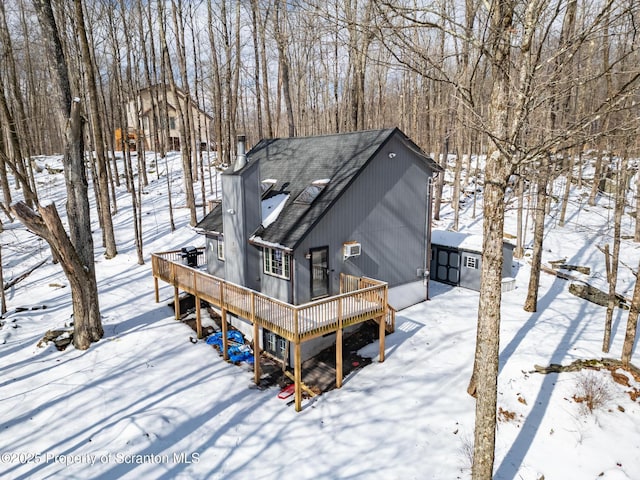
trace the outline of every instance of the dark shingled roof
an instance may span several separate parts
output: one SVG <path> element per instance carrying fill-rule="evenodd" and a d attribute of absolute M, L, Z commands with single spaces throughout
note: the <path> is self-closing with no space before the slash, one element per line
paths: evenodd
<path fill-rule="evenodd" d="M 222 233 L 223 231 L 222 204 L 218 202 L 208 214 L 196 225 L 196 229 L 200 229 L 206 232 L 213 233 Z"/>
<path fill-rule="evenodd" d="M 397 134 L 402 141 L 429 165 L 431 169 L 437 171 L 441 168 L 428 157 L 398 129 L 387 129 L 308 137 L 302 137 L 262 140 L 246 155 L 250 163 L 259 161 L 260 179 L 276 179 L 277 183 L 269 194 L 287 193 L 291 194 L 277 220 L 266 228 L 260 227 L 253 233 L 264 242 L 271 243 L 294 249 L 299 243 L 366 165 L 393 135 Z M 330 181 L 310 205 L 294 202 L 299 194 L 313 182 L 329 178 Z M 222 233 L 222 208 L 218 205 L 196 226 L 205 231 Z"/>

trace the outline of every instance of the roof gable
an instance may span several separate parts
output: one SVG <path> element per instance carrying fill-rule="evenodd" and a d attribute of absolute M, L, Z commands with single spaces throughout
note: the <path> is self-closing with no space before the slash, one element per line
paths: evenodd
<path fill-rule="evenodd" d="M 261 178 L 274 178 L 278 182 L 272 190 L 290 194 L 290 199 L 284 207 L 277 220 L 265 228 L 258 229 L 255 233 L 262 241 L 294 248 L 344 190 L 350 184 L 360 171 L 390 137 L 394 130 L 393 129 L 307 137 L 266 140 L 259 143 L 247 155 L 250 162 L 260 161 Z M 310 203 L 294 201 L 311 185 L 319 180 L 329 180 L 324 187 Z"/>
<path fill-rule="evenodd" d="M 438 166 L 398 129 L 386 129 L 327 135 L 263 140 L 247 153 L 248 166 L 258 161 L 261 179 L 277 180 L 269 191 L 270 195 L 284 194 L 288 196 L 275 220 L 258 228 L 254 233 L 253 240 L 259 243 L 282 246 L 293 250 L 317 223 L 360 173 L 392 137 L 396 136 L 433 170 L 439 170 Z M 217 227 L 222 223 L 208 217 L 222 214 L 220 209 L 215 209 L 197 226 L 208 231 L 208 226 Z M 314 189 L 314 194 L 309 202 L 296 201 L 305 191 L 322 181 L 322 189 Z M 241 170 L 233 174 L 242 174 Z"/>

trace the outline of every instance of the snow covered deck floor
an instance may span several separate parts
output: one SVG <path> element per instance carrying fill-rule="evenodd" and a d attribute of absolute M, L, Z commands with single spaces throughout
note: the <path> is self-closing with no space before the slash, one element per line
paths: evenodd
<path fill-rule="evenodd" d="M 296 409 L 300 411 L 300 343 L 333 332 L 337 332 L 336 346 L 337 386 L 342 386 L 342 332 L 345 327 L 372 319 L 378 320 L 380 327 L 380 361 L 384 361 L 384 341 L 385 331 L 393 331 L 396 313 L 387 305 L 388 284 L 373 279 L 341 275 L 341 294 L 300 305 L 292 305 L 247 288 L 233 284 L 194 267 L 181 264 L 181 251 L 172 251 L 152 254 L 152 269 L 155 285 L 155 299 L 159 302 L 159 279 L 173 285 L 176 309 L 176 318 L 180 317 L 178 295 L 181 290 L 196 296 L 196 317 L 199 337 L 201 333 L 199 300 L 203 300 L 221 309 L 223 313 L 223 330 L 226 330 L 226 313 L 230 312 L 251 322 L 254 326 L 254 353 L 258 355 L 258 328 L 263 327 L 294 343 L 295 347 L 296 397 Z M 255 361 L 255 382 L 259 382 L 259 362 Z M 204 253 L 201 248 L 202 255 L 197 255 L 198 263 L 204 263 Z M 226 357 L 226 344 L 224 348 Z"/>

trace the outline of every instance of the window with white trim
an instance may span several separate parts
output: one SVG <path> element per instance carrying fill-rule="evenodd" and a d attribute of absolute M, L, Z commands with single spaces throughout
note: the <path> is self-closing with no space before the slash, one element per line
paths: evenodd
<path fill-rule="evenodd" d="M 474 269 L 478 269 L 478 258 L 469 256 L 465 256 L 465 262 L 464 266 L 467 268 Z"/>
<path fill-rule="evenodd" d="M 224 239 L 222 236 L 218 236 L 217 239 L 217 257 L 218 259 L 223 261 L 225 260 L 224 253 Z"/>
<path fill-rule="evenodd" d="M 263 249 L 263 259 L 264 273 L 286 279 L 290 279 L 290 255 L 288 255 L 281 250 L 265 247 Z"/>
<path fill-rule="evenodd" d="M 268 330 L 263 329 L 263 342 L 264 350 L 269 353 L 281 359 L 285 359 L 287 355 L 287 341 L 282 337 Z"/>

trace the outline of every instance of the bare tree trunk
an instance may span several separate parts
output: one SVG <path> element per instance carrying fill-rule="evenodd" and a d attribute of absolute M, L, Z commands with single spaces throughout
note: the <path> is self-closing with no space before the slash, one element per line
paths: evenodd
<path fill-rule="evenodd" d="M 458 150 L 456 150 L 456 163 L 454 177 L 454 181 L 452 197 L 452 207 L 454 212 L 453 229 L 454 231 L 458 231 L 459 227 L 459 214 L 460 208 L 461 184 L 462 158 Z"/>
<path fill-rule="evenodd" d="M 583 184 L 583 173 L 584 163 L 583 159 L 584 149 L 584 145 L 580 145 L 579 149 L 578 158 L 578 170 L 577 187 L 582 190 Z"/>
<path fill-rule="evenodd" d="M 636 212 L 640 212 L 640 170 L 636 175 L 636 203 L 635 201 Z M 636 218 L 634 234 L 634 242 L 640 242 L 640 221 L 637 221 L 637 213 Z"/>
<path fill-rule="evenodd" d="M 627 175 L 626 174 L 626 165 L 627 161 L 625 152 L 625 158 L 621 159 L 618 167 L 615 198 L 613 245 L 612 258 L 607 255 L 605 259 L 607 263 L 607 278 L 609 286 L 609 295 L 605 319 L 604 332 L 602 350 L 604 353 L 608 353 L 610 347 L 613 313 L 617 303 L 616 294 L 621 238 L 621 224 L 625 206 L 626 186 Z"/>
<path fill-rule="evenodd" d="M 599 186 L 602 173 L 602 159 L 604 152 L 602 151 L 598 156 L 594 167 L 594 171 L 593 182 L 588 201 L 589 206 L 595 206 L 596 202 L 596 198 L 599 190 Z"/>
<path fill-rule="evenodd" d="M 167 182 L 168 206 L 169 210 L 169 217 L 170 229 L 172 233 L 176 228 L 174 219 L 173 210 L 173 205 L 171 183 L 172 175 L 169 169 L 168 161 L 166 155 L 164 157 L 166 174 Z"/>
<path fill-rule="evenodd" d="M 193 185 L 193 175 L 191 169 L 191 159 L 189 153 L 189 146 L 187 133 L 184 129 L 189 127 L 185 123 L 185 114 L 183 104 L 180 100 L 180 98 L 173 73 L 170 60 L 164 25 L 165 19 L 164 9 L 159 5 L 160 38 L 163 60 L 172 91 L 176 101 L 176 109 L 181 120 L 180 131 L 181 152 L 186 199 L 190 214 L 190 225 L 195 226 L 197 222 L 197 214 L 195 204 L 195 195 Z"/>
<path fill-rule="evenodd" d="M 603 25 L 604 29 L 602 36 L 602 70 L 605 78 L 607 97 L 612 98 L 612 82 L 610 66 L 610 34 L 609 36 L 610 24 L 609 20 L 611 12 L 611 8 L 605 8 L 603 12 L 604 20 Z M 603 146 L 598 157 L 596 162 L 593 183 L 588 202 L 591 207 L 595 205 L 600 182 L 603 174 L 603 157 L 610 154 Z M 608 112 L 604 116 L 603 123 L 605 132 L 609 129 L 609 123 L 611 118 Z"/>
<path fill-rule="evenodd" d="M 523 100 L 526 96 L 527 85 L 525 74 L 530 66 L 527 62 L 535 31 L 536 17 L 538 5 L 534 1 L 527 5 L 524 17 L 520 53 L 522 60 L 518 67 L 518 78 L 521 95 L 515 105 L 511 105 L 512 76 L 510 71 L 511 61 L 511 40 L 515 11 L 515 3 L 499 2 L 490 10 L 488 50 L 491 54 L 491 74 L 493 81 L 488 114 L 492 145 L 492 151 L 487 161 L 485 173 L 484 216 L 483 229 L 483 247 L 476 347 L 474 369 L 468 390 L 476 393 L 475 428 L 472 473 L 473 480 L 484 480 L 492 478 L 494 465 L 500 333 L 504 222 L 506 185 L 513 168 L 512 159 L 507 157 L 496 139 L 509 139 L 514 133 L 514 122 L 522 122 L 526 111 Z"/>
<path fill-rule="evenodd" d="M 154 160 L 157 180 L 159 177 L 160 169 L 158 163 L 158 152 L 162 150 L 162 156 L 164 156 L 164 148 L 160 146 L 159 133 L 159 116 L 160 95 L 157 83 L 154 33 L 154 29 L 151 25 L 150 18 L 146 19 L 150 28 L 147 32 L 144 21 L 145 13 L 141 0 L 137 5 L 139 42 L 143 45 L 142 52 L 145 79 L 149 92 L 151 100 L 151 116 L 146 129 L 142 126 L 145 131 L 144 138 L 150 137 L 147 148 L 154 150 Z M 145 36 L 149 34 L 149 46 L 151 55 L 148 54 L 145 44 Z M 147 6 L 151 8 L 151 2 Z M 151 72 L 153 68 L 153 77 Z"/>
<path fill-rule="evenodd" d="M 0 78 L 0 118 L 3 124 L 7 126 L 8 139 L 12 154 L 12 161 L 7 157 L 4 161 L 9 161 L 15 166 L 15 170 L 20 174 L 16 177 L 18 184 L 24 190 L 25 199 L 30 206 L 38 202 L 36 194 L 31 187 L 32 183 L 29 179 L 29 175 L 25 166 L 23 152 L 16 123 L 11 113 L 4 93 L 5 90 L 1 75 Z"/>
<path fill-rule="evenodd" d="M 538 188 L 534 224 L 534 244 L 530 277 L 527 295 L 524 306 L 524 310 L 530 312 L 537 311 L 538 292 L 545 224 L 545 216 L 550 212 L 550 205 L 548 189 L 553 190 L 554 183 L 550 179 L 553 162 L 557 161 L 557 155 L 547 152 L 540 163 L 540 169 L 538 175 Z M 575 20 L 576 0 L 570 0 L 565 12 L 559 43 L 559 53 L 555 58 L 555 66 L 551 80 L 552 88 L 561 88 L 556 85 L 562 85 L 561 78 L 563 74 L 568 76 L 571 71 L 571 63 L 570 58 L 566 56 L 562 46 L 566 45 L 568 40 L 573 37 Z M 568 110 L 571 94 L 559 91 L 550 98 L 546 122 L 549 131 L 554 132 L 565 123 L 564 112 Z M 570 178 L 568 184 L 570 187 Z"/>
<path fill-rule="evenodd" d="M 7 208 L 12 204 L 12 199 L 11 190 L 7 173 L 7 165 L 6 160 L 7 156 L 5 150 L 4 141 L 4 137 L 0 131 L 0 187 L 3 194 L 4 204 Z"/>
<path fill-rule="evenodd" d="M 167 67 L 165 64 L 164 56 L 162 46 L 160 46 L 160 52 L 161 60 L 160 58 L 161 72 L 161 99 L 163 107 L 160 110 L 160 114 L 162 127 L 161 129 L 165 154 L 165 156 L 167 151 L 172 151 L 178 148 L 174 145 L 170 133 L 170 124 L 168 104 L 168 99 L 169 85 L 170 81 L 168 76 Z"/>
<path fill-rule="evenodd" d="M 260 76 L 260 67 L 261 63 L 260 58 L 258 36 L 258 0 L 251 0 L 251 19 L 252 29 L 253 51 L 254 60 L 255 64 L 254 75 L 256 102 L 256 109 L 258 133 L 259 140 L 260 139 L 264 138 L 263 131 L 262 105 Z"/>
<path fill-rule="evenodd" d="M 211 2 L 207 2 L 208 35 L 210 47 L 213 79 L 212 82 L 212 94 L 214 104 L 218 105 L 214 112 L 214 133 L 216 145 L 217 159 L 218 164 L 223 163 L 230 164 L 230 152 L 224 148 L 223 133 L 223 104 L 222 85 L 221 81 L 216 38 L 214 30 L 213 8 Z"/>
<path fill-rule="evenodd" d="M 280 2 L 276 1 L 275 7 L 274 26 L 275 37 L 278 49 L 278 55 L 282 81 L 282 93 L 284 100 L 287 114 L 288 136 L 293 138 L 296 134 L 295 125 L 291 95 L 289 65 L 289 61 L 287 49 L 286 34 L 284 30 L 284 25 L 286 25 L 286 17 L 283 19 L 280 18 Z"/>
<path fill-rule="evenodd" d="M 129 95 L 127 101 L 133 103 L 132 119 L 135 125 L 136 147 L 136 155 L 138 187 L 136 191 L 135 174 L 133 170 L 131 149 L 128 139 L 123 147 L 125 174 L 127 190 L 131 197 L 134 235 L 138 265 L 144 264 L 141 211 L 141 198 L 142 184 L 146 182 L 146 167 L 144 147 L 144 132 L 140 116 L 142 99 L 140 95 L 140 90 L 137 52 L 133 48 L 128 25 L 128 9 L 124 0 L 120 0 L 120 13 L 125 41 L 127 69 L 125 77 L 126 81 L 125 88 Z M 127 119 L 121 112 L 121 122 L 123 130 L 129 125 Z M 121 95 L 121 103 L 126 103 Z"/>
<path fill-rule="evenodd" d="M 640 262 L 636 272 L 636 281 L 631 304 L 627 320 L 626 330 L 621 359 L 624 365 L 630 365 L 634 346 L 637 333 L 637 326 L 638 316 L 640 312 L 640 283 L 638 279 L 640 275 Z"/>
<path fill-rule="evenodd" d="M 98 76 L 99 86 L 99 91 L 101 95 L 101 105 L 104 113 L 103 119 L 106 130 L 105 141 L 106 139 L 106 162 L 105 166 L 110 190 L 111 210 L 111 214 L 113 215 L 117 214 L 117 197 L 116 192 L 117 170 L 117 165 L 114 142 L 114 136 L 115 130 L 114 126 L 106 112 L 107 112 L 106 100 L 104 92 L 104 87 L 101 76 Z"/>
<path fill-rule="evenodd" d="M 569 154 L 569 163 L 566 175 L 566 179 L 565 188 L 563 194 L 561 209 L 559 214 L 558 225 L 562 228 L 565 224 L 566 214 L 573 177 L 574 162 L 574 158 L 573 154 Z"/>
<path fill-rule="evenodd" d="M 222 84 L 224 107 L 223 135 L 222 142 L 223 140 L 224 150 L 229 161 L 227 163 L 232 165 L 232 149 L 234 148 L 235 128 L 235 98 L 233 98 L 232 85 L 232 60 L 231 37 L 229 31 L 229 24 L 227 16 L 227 0 L 220 1 L 220 15 L 222 23 L 222 30 L 225 56 L 224 67 L 224 79 Z"/>
<path fill-rule="evenodd" d="M 7 311 L 7 307 L 5 291 L 4 286 L 3 267 L 2 262 L 2 245 L 0 241 L 0 315 L 4 315 Z M 0 234 L 5 230 L 0 220 Z"/>
<path fill-rule="evenodd" d="M 273 129 L 273 122 L 271 112 L 271 107 L 269 85 L 269 79 L 266 48 L 265 27 L 270 13 L 268 9 L 264 16 L 264 22 L 259 23 L 260 29 L 260 54 L 262 58 L 262 66 L 263 91 L 266 119 L 266 132 L 267 138 L 271 138 L 274 136 Z"/>
<path fill-rule="evenodd" d="M 182 4 L 181 0 L 177 2 L 172 0 L 172 16 L 174 29 L 179 71 L 184 97 L 181 103 L 179 94 L 177 94 L 175 82 L 171 84 L 176 100 L 178 112 L 180 119 L 181 149 L 183 156 L 183 167 L 190 175 L 191 193 L 187 190 L 187 204 L 191 211 L 190 201 L 193 200 L 193 213 L 196 213 L 195 200 L 195 191 L 193 188 L 193 183 L 196 179 L 197 175 L 197 166 L 195 160 L 194 142 L 193 105 L 190 86 L 187 71 L 186 44 Z M 191 218 L 193 227 L 197 222 L 197 218 Z M 197 217 L 197 215 L 192 214 L 192 217 Z M 186 163 L 189 163 L 187 170 Z"/>
<path fill-rule="evenodd" d="M 346 0 L 344 3 L 346 24 L 349 35 L 349 67 L 351 79 L 351 103 L 350 108 L 351 125 L 353 130 L 361 130 L 365 128 L 365 78 L 367 55 L 371 41 L 371 31 L 370 27 L 372 2 L 365 2 L 364 6 L 350 0 Z M 358 18 L 358 10 L 363 10 L 362 19 Z"/>
<path fill-rule="evenodd" d="M 109 192 L 109 184 L 107 174 L 107 160 L 105 152 L 105 143 L 103 135 L 104 127 L 100 113 L 98 91 L 94 71 L 94 66 L 87 36 L 83 11 L 82 0 L 75 0 L 76 26 L 80 43 L 88 91 L 90 112 L 96 155 L 95 164 L 98 182 L 98 212 L 100 216 L 100 224 L 102 228 L 103 239 L 105 250 L 104 256 L 108 259 L 117 256 L 117 250 L 113 226 Z"/>
<path fill-rule="evenodd" d="M 94 268 L 88 269 L 85 262 L 79 257 L 76 249 L 67 235 L 58 214 L 55 204 L 51 203 L 45 206 L 38 207 L 38 214 L 21 201 L 12 206 L 12 211 L 26 227 L 48 242 L 63 269 L 70 284 L 72 293 L 74 330 L 73 341 L 75 347 L 82 350 L 88 348 L 92 342 L 99 340 L 103 336 L 104 332 L 100 321 L 94 322 L 83 322 L 82 318 L 90 318 L 96 315 L 99 320 L 97 287 Z"/>
<path fill-rule="evenodd" d="M 434 220 L 440 220 L 440 212 L 446 171 L 447 169 L 449 149 L 449 138 L 448 133 L 445 133 L 445 136 L 443 144 L 443 150 L 442 157 L 439 163 L 443 170 L 443 171 L 439 173 L 436 182 L 435 196 L 434 211 Z"/>
<path fill-rule="evenodd" d="M 531 269 L 527 295 L 524 306 L 524 310 L 528 312 L 537 312 L 537 306 L 540 275 L 544 234 L 544 227 L 546 212 L 546 204 L 548 200 L 547 192 L 549 173 L 549 159 L 546 157 L 541 163 L 538 183 L 537 188 L 537 196 L 534 226 L 533 253 L 531 263 Z"/>
<path fill-rule="evenodd" d="M 40 218 L 24 204 L 17 204 L 13 211 L 27 226 L 47 241 L 59 260 L 71 285 L 74 319 L 74 347 L 83 350 L 89 348 L 91 343 L 99 340 L 104 334 L 101 322 L 95 273 L 94 252 L 89 206 L 87 180 L 84 162 L 83 123 L 78 98 L 72 100 L 71 85 L 69 79 L 68 66 L 63 50 L 54 14 L 50 0 L 44 0 L 35 4 L 39 22 L 46 38 L 55 70 L 54 75 L 59 87 L 60 96 L 59 107 L 69 117 L 66 129 L 66 147 L 63 159 L 67 198 L 67 209 L 70 234 L 67 238 L 54 205 L 39 208 Z"/>
<path fill-rule="evenodd" d="M 474 368 L 468 391 L 475 394 L 476 402 L 474 450 L 472 478 L 479 480 L 492 478 L 495 443 L 497 396 L 497 384 L 499 349 L 501 288 L 503 261 L 504 197 L 506 187 L 506 160 L 495 150 L 487 163 L 484 196 L 483 249 L 481 272 L 481 283 L 479 303 Z M 496 102 L 501 96 L 499 92 L 495 92 Z"/>
<path fill-rule="evenodd" d="M 480 146 L 478 154 L 476 157 L 474 179 L 474 190 L 473 203 L 472 218 L 475 219 L 476 217 L 477 198 L 478 194 L 480 168 L 479 167 L 480 161 L 480 157 L 483 153 L 484 150 L 483 145 L 483 139 L 481 138 L 480 142 Z"/>
<path fill-rule="evenodd" d="M 193 122 L 193 138 L 194 146 L 195 168 L 199 171 L 200 192 L 202 204 L 202 212 L 203 218 L 207 213 L 206 188 L 204 166 L 203 144 L 206 142 L 208 145 L 208 132 L 205 132 L 203 139 L 203 131 L 205 127 L 202 120 L 202 115 L 200 111 L 200 77 L 201 75 L 199 66 L 203 64 L 198 57 L 199 49 L 196 48 L 197 43 L 194 30 L 191 28 L 191 36 L 192 50 L 195 66 L 194 80 L 195 84 L 194 90 L 196 106 L 196 117 Z"/>
<path fill-rule="evenodd" d="M 31 124 L 25 112 L 25 105 L 18 78 L 15 60 L 15 54 L 12 40 L 7 25 L 4 4 L 0 1 L 0 17 L 2 18 L 0 43 L 4 44 L 3 61 L 8 67 L 8 80 L 12 94 L 14 99 L 15 111 L 13 115 L 15 121 L 13 125 L 9 124 L 12 131 L 15 131 L 19 141 L 21 153 L 20 160 L 21 164 L 20 169 L 29 181 L 29 186 L 35 197 L 37 197 L 37 190 L 35 180 L 33 173 L 31 156 L 33 153 L 33 145 L 31 131 Z"/>
<path fill-rule="evenodd" d="M 517 195 L 518 199 L 517 208 L 517 223 L 516 246 L 514 250 L 514 258 L 523 258 L 524 254 L 524 228 L 523 224 L 524 218 L 524 179 L 522 173 L 518 171 L 517 184 Z"/>

